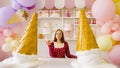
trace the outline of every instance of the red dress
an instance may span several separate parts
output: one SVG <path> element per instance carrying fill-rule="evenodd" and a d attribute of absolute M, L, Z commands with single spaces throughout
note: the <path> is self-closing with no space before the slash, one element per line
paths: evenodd
<path fill-rule="evenodd" d="M 51 45 L 47 46 L 49 47 L 49 53 L 51 57 L 58 58 L 65 58 L 65 54 L 68 58 L 77 58 L 77 56 L 71 55 L 69 49 L 68 43 L 66 42 L 64 42 L 64 47 L 62 48 L 55 48 L 54 46 L 54 42 L 52 42 Z"/>

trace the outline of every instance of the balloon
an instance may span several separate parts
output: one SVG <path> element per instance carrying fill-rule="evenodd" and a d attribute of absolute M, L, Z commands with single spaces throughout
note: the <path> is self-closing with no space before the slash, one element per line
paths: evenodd
<path fill-rule="evenodd" d="M 111 28 L 114 32 L 115 31 L 119 29 L 120 29 L 120 25 L 116 23 L 114 24 L 113 25 Z"/>
<path fill-rule="evenodd" d="M 112 50 L 108 53 L 108 57 L 111 62 L 116 65 L 120 65 L 120 52 L 119 54 L 120 50 L 120 45 L 117 45 L 113 46 Z"/>
<path fill-rule="evenodd" d="M 115 7 L 114 3 L 110 0 L 96 0 L 93 5 L 92 8 L 92 15 L 98 20 L 107 21 L 113 18 L 115 14 Z"/>
<path fill-rule="evenodd" d="M 19 4 L 25 7 L 30 7 L 36 4 L 37 2 L 37 0 L 16 0 Z"/>
<path fill-rule="evenodd" d="M 12 47 L 12 51 L 15 51 L 19 44 L 20 43 L 16 40 L 14 40 L 12 41 L 10 46 Z"/>
<path fill-rule="evenodd" d="M 12 52 L 12 47 L 8 44 L 3 44 L 2 46 L 2 50 L 5 52 Z"/>
<path fill-rule="evenodd" d="M 116 41 L 120 41 L 120 31 L 114 31 L 116 32 L 112 33 L 112 38 Z"/>
<path fill-rule="evenodd" d="M 0 48 L 1 46 L 5 41 L 5 37 L 2 32 L 1 34 L 0 32 Z"/>
<path fill-rule="evenodd" d="M 120 20 L 120 16 L 117 14 L 116 14 L 113 19 L 114 22 L 119 22 Z"/>
<path fill-rule="evenodd" d="M 38 0 L 36 6 L 35 5 L 36 9 L 43 9 L 45 6 L 45 0 Z"/>
<path fill-rule="evenodd" d="M 103 36 L 102 36 L 98 38 L 97 39 L 97 43 L 100 49 L 104 51 L 109 51 L 112 47 L 112 42 L 111 38 L 107 35 Z"/>
<path fill-rule="evenodd" d="M 35 6 L 35 5 L 34 5 L 30 7 L 28 7 L 26 8 L 30 10 L 36 7 Z"/>
<path fill-rule="evenodd" d="M 11 53 L 7 53 L 3 51 L 2 50 L 0 46 L 0 61 L 2 61 L 6 58 L 10 57 L 11 55 Z"/>
<path fill-rule="evenodd" d="M 96 20 L 96 23 L 100 26 L 104 25 L 105 22 L 100 20 Z"/>
<path fill-rule="evenodd" d="M 0 26 L 5 27 L 11 27 L 15 25 L 16 24 L 7 24 L 7 22 L 12 16 L 15 12 L 13 8 L 8 6 L 6 7 L 4 7 L 0 8 Z"/>
<path fill-rule="evenodd" d="M 109 34 L 111 31 L 110 27 L 106 26 L 107 25 L 103 25 L 101 28 L 101 32 L 104 34 Z"/>
<path fill-rule="evenodd" d="M 75 0 L 75 7 L 79 9 L 82 8 L 86 7 L 85 6 L 85 1 L 83 0 Z"/>
<path fill-rule="evenodd" d="M 4 29 L 3 34 L 6 36 L 12 36 L 12 31 L 9 29 Z"/>
<path fill-rule="evenodd" d="M 16 2 L 16 0 L 12 0 L 12 9 L 13 7 L 16 11 L 17 10 L 21 9 L 21 5 Z"/>
<path fill-rule="evenodd" d="M 5 40 L 6 43 L 10 45 L 10 44 L 13 39 L 12 37 L 7 37 Z"/>
<path fill-rule="evenodd" d="M 0 61 L 1 61 L 10 56 L 11 54 L 10 53 L 6 53 L 2 51 L 2 45 L 3 45 L 5 41 L 5 37 L 1 32 L 0 35 Z"/>
<path fill-rule="evenodd" d="M 90 10 L 92 6 L 95 1 L 96 0 L 85 0 L 85 5 L 86 9 L 89 9 Z"/>
<path fill-rule="evenodd" d="M 65 0 L 65 6 L 67 9 L 71 9 L 74 8 L 74 0 Z"/>
<path fill-rule="evenodd" d="M 60 9 L 64 8 L 65 2 L 65 0 L 55 0 L 55 8 Z"/>
<path fill-rule="evenodd" d="M 52 9 L 54 7 L 55 1 L 56 0 L 45 0 L 45 8 L 50 9 Z"/>

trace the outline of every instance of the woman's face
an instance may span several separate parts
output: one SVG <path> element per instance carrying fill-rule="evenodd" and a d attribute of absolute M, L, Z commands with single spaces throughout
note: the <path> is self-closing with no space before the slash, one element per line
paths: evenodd
<path fill-rule="evenodd" d="M 62 32 L 61 31 L 57 31 L 56 34 L 57 41 L 58 39 L 59 41 L 62 37 Z"/>

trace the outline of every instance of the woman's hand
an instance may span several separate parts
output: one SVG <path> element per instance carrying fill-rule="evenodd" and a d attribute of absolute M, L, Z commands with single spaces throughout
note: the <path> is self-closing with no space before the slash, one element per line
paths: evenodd
<path fill-rule="evenodd" d="M 47 45 L 51 45 L 51 40 L 47 40 L 46 43 Z"/>

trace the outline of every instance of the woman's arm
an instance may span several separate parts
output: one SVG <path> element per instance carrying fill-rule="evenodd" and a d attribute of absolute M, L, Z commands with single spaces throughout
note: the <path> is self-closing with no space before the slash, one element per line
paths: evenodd
<path fill-rule="evenodd" d="M 53 41 L 50 45 L 48 45 L 49 50 L 49 54 L 50 56 L 55 58 L 54 46 L 54 45 Z"/>
<path fill-rule="evenodd" d="M 70 54 L 69 46 L 67 42 L 65 42 L 66 56 L 69 58 L 77 58 L 77 56 L 73 55 Z"/>

